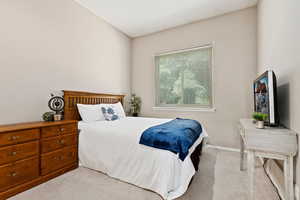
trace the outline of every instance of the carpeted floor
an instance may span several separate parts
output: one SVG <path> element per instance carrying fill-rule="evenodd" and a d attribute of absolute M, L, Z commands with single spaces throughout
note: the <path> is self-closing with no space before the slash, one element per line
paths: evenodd
<path fill-rule="evenodd" d="M 160 196 L 152 192 L 140 188 L 111 178 L 101 173 L 81 167 L 77 169 L 34 188 L 9 199 L 12 200 L 161 200 Z M 200 170 L 195 176 L 193 181 L 187 192 L 177 200 L 247 200 L 247 171 L 239 171 L 239 154 L 234 152 L 221 151 L 210 148 L 206 148 L 203 153 L 200 163 Z M 279 200 L 275 189 L 264 172 L 262 168 L 258 166 L 256 170 L 256 200 Z"/>

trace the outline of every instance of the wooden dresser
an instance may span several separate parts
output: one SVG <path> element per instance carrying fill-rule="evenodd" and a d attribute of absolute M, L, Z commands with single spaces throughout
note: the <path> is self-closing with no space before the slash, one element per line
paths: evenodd
<path fill-rule="evenodd" d="M 42 122 L 26 123 L 0 126 L 0 200 L 5 199 L 9 197 L 33 187 L 46 181 L 78 167 L 78 136 L 77 121 L 73 120 L 63 120 L 65 121 L 53 122 Z"/>

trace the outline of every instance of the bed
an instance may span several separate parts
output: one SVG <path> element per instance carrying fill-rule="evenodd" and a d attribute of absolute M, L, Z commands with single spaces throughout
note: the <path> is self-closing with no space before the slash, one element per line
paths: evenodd
<path fill-rule="evenodd" d="M 64 113 L 65 119 L 74 119 L 79 120 L 78 127 L 80 131 L 79 140 L 79 159 L 82 166 L 105 173 L 112 177 L 158 193 L 164 199 L 174 199 L 184 194 L 188 187 L 196 171 L 197 171 L 203 144 L 203 139 L 208 136 L 203 128 L 203 132 L 190 149 L 188 157 L 182 162 L 176 154 L 168 151 L 154 148 L 139 144 L 139 140 L 143 131 L 150 127 L 170 121 L 171 119 L 150 118 L 136 117 L 127 117 L 119 120 L 111 121 L 99 121 L 91 123 L 86 123 L 81 121 L 76 104 L 89 104 L 112 103 L 121 102 L 123 105 L 124 95 L 101 94 L 82 92 L 64 91 L 65 108 Z"/>

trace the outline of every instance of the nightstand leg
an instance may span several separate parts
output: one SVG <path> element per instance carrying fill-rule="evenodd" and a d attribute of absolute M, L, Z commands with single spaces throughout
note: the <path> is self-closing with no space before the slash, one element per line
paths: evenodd
<path fill-rule="evenodd" d="M 244 142 L 242 136 L 240 138 L 240 170 L 243 171 L 244 169 L 244 154 L 245 156 L 244 152 L 245 154 L 244 149 Z"/>
<path fill-rule="evenodd" d="M 285 188 L 286 200 L 294 200 L 294 192 L 293 175 L 293 158 L 291 155 L 284 160 L 284 170 Z"/>
<path fill-rule="evenodd" d="M 254 200 L 255 181 L 255 156 L 253 151 L 248 151 L 248 157 L 247 155 L 248 161 L 248 166 L 247 171 L 248 169 L 249 186 L 249 200 Z"/>

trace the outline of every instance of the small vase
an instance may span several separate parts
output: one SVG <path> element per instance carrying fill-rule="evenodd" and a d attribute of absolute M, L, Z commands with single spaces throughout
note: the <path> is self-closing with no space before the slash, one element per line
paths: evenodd
<path fill-rule="evenodd" d="M 60 114 L 54 114 L 54 121 L 58 121 L 62 120 L 62 115 Z"/>
<path fill-rule="evenodd" d="M 257 121 L 256 124 L 256 128 L 260 129 L 264 129 L 264 121 Z"/>

